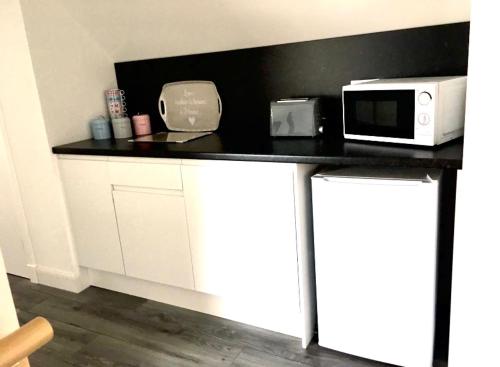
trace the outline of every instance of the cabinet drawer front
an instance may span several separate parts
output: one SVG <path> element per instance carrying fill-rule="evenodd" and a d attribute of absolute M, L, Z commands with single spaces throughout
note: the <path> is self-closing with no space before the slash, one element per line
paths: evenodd
<path fill-rule="evenodd" d="M 159 163 L 127 162 L 109 162 L 109 169 L 111 184 L 118 185 L 141 187 L 159 188 L 171 190 L 182 190 L 182 180 L 181 176 L 180 165 L 175 164 Z"/>

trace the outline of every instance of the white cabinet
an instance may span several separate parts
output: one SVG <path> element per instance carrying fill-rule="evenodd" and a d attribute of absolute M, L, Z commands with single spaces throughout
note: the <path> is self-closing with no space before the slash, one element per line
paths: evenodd
<path fill-rule="evenodd" d="M 291 165 L 248 162 L 209 162 L 185 161 L 182 171 L 194 271 L 196 290 L 225 297 L 237 297 L 266 303 L 269 309 L 284 307 L 299 310 L 299 302 L 293 172 Z"/>
<path fill-rule="evenodd" d="M 180 306 L 225 317 L 301 337 L 305 347 L 311 338 L 315 323 L 314 288 L 308 186 L 311 166 L 281 163 L 211 161 L 142 158 L 62 156 L 60 164 L 80 265 L 88 268 L 92 284 L 141 296 L 161 293 L 161 300 Z"/>
<path fill-rule="evenodd" d="M 194 289 L 194 284 L 184 201 L 182 194 L 182 181 L 179 161 L 124 158 L 92 157 L 79 158 L 72 156 L 59 160 L 80 265 L 89 268 L 127 275 L 133 277 L 189 289 Z"/>
<path fill-rule="evenodd" d="M 121 241 L 126 274 L 128 276 L 190 289 L 194 289 L 194 285 L 184 202 L 183 193 L 163 190 L 145 190 L 126 188 L 113 190 L 115 207 Z"/>
<path fill-rule="evenodd" d="M 60 159 L 60 168 L 65 191 L 67 204 L 71 221 L 73 236 L 78 254 L 79 264 L 86 267 L 117 273 L 124 274 L 122 255 L 112 197 L 112 187 L 109 182 L 107 161 L 85 157 L 85 160 L 72 158 L 68 159 Z"/>

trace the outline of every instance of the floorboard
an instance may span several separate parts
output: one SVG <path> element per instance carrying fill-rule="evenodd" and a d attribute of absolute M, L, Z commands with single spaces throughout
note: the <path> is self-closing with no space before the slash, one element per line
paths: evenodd
<path fill-rule="evenodd" d="M 306 350 L 302 350 L 299 339 L 236 322 L 108 290 L 91 287 L 78 294 L 32 283 L 28 280 L 8 275 L 20 323 L 23 324 L 37 315 L 46 317 L 53 325 L 55 332 L 54 340 L 30 357 L 32 367 L 59 367 L 75 366 L 98 367 L 105 366 L 136 367 L 178 366 L 182 367 L 205 366 L 258 367 L 262 366 L 291 367 L 381 367 L 390 365 L 367 360 L 325 349 L 314 343 Z"/>

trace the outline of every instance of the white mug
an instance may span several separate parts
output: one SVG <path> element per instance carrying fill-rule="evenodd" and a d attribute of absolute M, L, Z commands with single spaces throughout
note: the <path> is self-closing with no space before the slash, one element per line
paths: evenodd
<path fill-rule="evenodd" d="M 115 139 L 117 139 L 128 138 L 132 136 L 132 131 L 130 118 L 126 117 L 122 117 L 120 118 L 112 119 L 113 134 L 114 134 Z"/>

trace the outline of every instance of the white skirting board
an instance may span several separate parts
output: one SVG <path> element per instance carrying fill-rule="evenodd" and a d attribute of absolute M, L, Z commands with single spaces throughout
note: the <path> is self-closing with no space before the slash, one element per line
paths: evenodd
<path fill-rule="evenodd" d="M 151 282 L 106 272 L 88 269 L 90 284 L 99 287 L 148 299 L 232 320 L 296 337 L 302 339 L 302 317 L 300 313 L 288 314 L 279 309 L 273 309 L 273 299 L 251 302 L 234 299 L 229 299 L 198 292 Z"/>
<path fill-rule="evenodd" d="M 87 272 L 86 268 L 80 268 L 80 272 L 76 273 L 70 272 L 48 267 L 40 266 L 38 265 L 34 267 L 37 277 L 37 283 L 57 288 L 76 293 L 78 293 L 85 289 L 90 285 L 88 281 Z"/>

